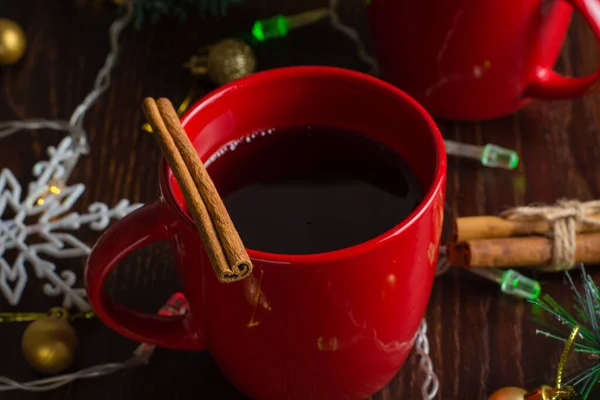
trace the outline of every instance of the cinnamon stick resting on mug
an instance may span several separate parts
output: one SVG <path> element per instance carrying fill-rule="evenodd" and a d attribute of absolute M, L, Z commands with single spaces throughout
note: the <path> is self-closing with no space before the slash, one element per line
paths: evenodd
<path fill-rule="evenodd" d="M 553 240 L 548 238 L 537 236 L 520 237 L 485 239 L 474 239 L 461 242 L 452 242 L 447 247 L 447 257 L 450 264 L 454 266 L 460 266 L 468 268 L 484 268 L 505 267 L 509 268 L 522 267 L 532 267 L 549 264 L 552 259 L 552 252 Z M 596 264 L 600 263 L 600 233 L 589 233 L 576 235 L 575 263 L 585 263 Z"/>
<path fill-rule="evenodd" d="M 464 217 L 456 219 L 454 227 L 454 242 L 458 243 L 474 239 L 503 238 L 515 236 L 536 235 L 545 235 L 551 231 L 551 224 L 544 220 L 528 220 L 518 219 L 512 220 L 494 216 L 476 216 L 472 217 Z M 576 231 L 578 233 L 595 232 L 600 230 L 597 226 L 586 224 L 577 224 Z M 600 220 L 600 214 L 586 216 L 586 218 L 596 219 Z"/>
<path fill-rule="evenodd" d="M 177 113 L 168 99 L 160 99 L 156 101 L 151 98 L 146 98 L 143 103 L 143 110 L 161 150 L 178 182 L 186 203 L 197 227 L 212 265 L 220 282 L 234 282 L 248 277 L 252 271 L 252 264 L 239 235 L 212 181 L 181 124 Z"/>

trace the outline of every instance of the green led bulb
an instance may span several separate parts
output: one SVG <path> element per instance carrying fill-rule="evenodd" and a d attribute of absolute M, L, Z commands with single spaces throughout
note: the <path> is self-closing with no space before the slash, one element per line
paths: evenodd
<path fill-rule="evenodd" d="M 517 153 L 513 150 L 506 149 L 492 144 L 488 144 L 484 146 L 482 151 L 481 160 L 482 164 L 489 167 L 498 167 L 507 169 L 511 170 L 517 167 L 519 161 L 519 157 Z"/>
<path fill-rule="evenodd" d="M 500 287 L 503 293 L 529 300 L 535 300 L 541 295 L 541 287 L 538 281 L 529 278 L 512 269 L 505 270 L 494 268 L 472 268 L 468 270 L 473 273 L 498 284 Z"/>
<path fill-rule="evenodd" d="M 289 31 L 289 27 L 288 20 L 285 16 L 280 15 L 271 18 L 259 20 L 255 22 L 252 29 L 252 33 L 255 38 L 259 41 L 263 41 L 274 38 L 286 36 Z"/>
<path fill-rule="evenodd" d="M 491 144 L 487 144 L 484 146 L 480 146 L 457 142 L 450 140 L 444 140 L 446 151 L 448 155 L 451 155 L 479 160 L 484 166 L 489 167 L 502 168 L 511 170 L 517 167 L 519 160 L 518 152 L 510 149 L 506 149 L 496 145 Z"/>
<path fill-rule="evenodd" d="M 285 37 L 290 30 L 313 24 L 329 15 L 329 8 L 320 8 L 289 16 L 280 15 L 273 17 L 256 21 L 252 28 L 252 34 L 256 40 L 260 42 L 275 38 Z"/>
<path fill-rule="evenodd" d="M 524 276 L 514 270 L 510 269 L 504 272 L 502 281 L 500 285 L 502 292 L 520 297 L 529 300 L 535 300 L 541 295 L 541 286 L 537 281 Z"/>

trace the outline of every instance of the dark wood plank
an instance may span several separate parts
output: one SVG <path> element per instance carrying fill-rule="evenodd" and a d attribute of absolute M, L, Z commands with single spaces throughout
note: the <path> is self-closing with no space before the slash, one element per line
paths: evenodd
<path fill-rule="evenodd" d="M 157 161 L 160 153 L 153 140 L 139 129 L 141 114 L 138 105 L 144 96 L 167 96 L 176 101 L 184 97 L 191 80 L 180 65 L 197 49 L 248 26 L 256 19 L 280 13 L 293 13 L 327 4 L 325 0 L 247 0 L 243 6 L 232 9 L 228 18 L 194 19 L 183 25 L 168 23 L 125 31 L 122 41 L 123 49 L 111 88 L 85 119 L 93 152 L 81 161 L 71 181 L 87 183 L 87 191 L 77 204 L 80 210 L 95 200 L 112 204 L 124 197 L 147 203 L 157 196 Z M 587 200 L 600 197 L 600 170 L 597 166 L 600 153 L 600 97 L 593 95 L 572 101 L 534 102 L 515 115 L 489 122 L 473 124 L 439 122 L 445 137 L 471 143 L 492 142 L 519 150 L 523 161 L 515 172 L 485 169 L 468 160 L 449 159 L 448 206 L 455 215 L 493 214 L 512 206 L 535 202 L 551 203 L 562 196 Z M 505 384 L 529 387 L 552 381 L 561 349 L 560 343 L 535 335 L 536 325 L 530 321 L 532 310 L 528 304 L 500 295 L 498 288 L 460 270 L 453 270 L 436 279 L 427 316 L 432 359 L 441 382 L 440 399 L 482 399 Z M 26 59 L 14 67 L 0 69 L 0 120 L 37 117 L 67 118 L 90 88 L 108 50 L 107 29 L 115 15 L 115 8 L 108 2 L 65 1 L 59 6 L 43 0 L 11 0 L 0 4 L 1 15 L 17 20 L 26 30 L 30 44 Z M 92 380 L 79 381 L 45 394 L 17 392 L 2 394 L 2 399 L 90 399 L 123 398 L 229 399 L 244 398 L 223 378 L 209 355 L 158 349 L 148 366 Z M 130 306 L 150 311 L 159 307 L 178 286 L 168 249 L 161 244 L 130 257 L 111 279 L 111 295 Z M 365 71 L 366 67 L 356 58 L 353 45 L 324 22 L 277 42 L 267 44 L 258 54 L 261 69 L 298 64 L 334 65 Z M 126 359 L 137 345 L 112 332 L 97 320 L 76 323 L 80 341 L 76 367 Z M 29 179 L 31 165 L 42 156 L 46 146 L 57 143 L 61 135 L 45 131 L 33 133 L 23 132 L 0 141 L 0 167 L 10 167 L 24 183 Z M 582 19 L 576 15 L 557 68 L 566 73 L 582 74 L 595 69 L 598 58 L 596 43 Z M 3 340 L 0 374 L 26 381 L 38 376 L 24 363 L 19 347 L 23 324 L 0 325 Z M 420 398 L 421 377 L 417 358 L 413 354 L 395 380 L 374 398 L 383 399 Z M 33 278 L 18 310 L 25 311 L 45 311 L 50 305 Z M 572 300 L 561 274 L 543 275 L 544 290 L 566 305 Z M 343 1 L 342 18 L 364 30 L 360 0 Z M 85 233 L 84 239 L 92 244 L 98 234 Z M 72 264 L 81 276 L 83 261 Z M 12 310 L 4 301 L 0 301 L 0 311 Z M 600 278 L 600 272 L 590 269 L 595 278 Z"/>

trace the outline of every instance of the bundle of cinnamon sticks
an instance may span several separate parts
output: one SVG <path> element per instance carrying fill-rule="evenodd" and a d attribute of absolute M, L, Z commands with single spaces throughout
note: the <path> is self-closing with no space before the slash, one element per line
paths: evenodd
<path fill-rule="evenodd" d="M 552 261 L 553 241 L 549 236 L 552 226 L 545 220 L 514 220 L 491 216 L 476 216 L 470 217 L 457 218 L 454 225 L 454 235 L 447 247 L 447 257 L 451 265 L 470 268 L 503 267 L 529 267 L 546 266 Z M 597 226 L 586 224 L 577 224 L 576 229 L 575 259 L 576 263 L 600 263 L 600 230 Z M 585 218 L 600 219 L 599 215 L 589 215 Z"/>
<path fill-rule="evenodd" d="M 180 123 L 177 113 L 168 99 L 160 99 L 156 101 L 151 98 L 146 98 L 143 103 L 143 111 L 164 156 L 178 182 L 188 208 L 198 230 L 208 256 L 219 281 L 224 282 L 234 282 L 248 277 L 252 271 L 252 264 L 240 237 L 221 199 L 213 182 L 201 161 L 194 147 Z"/>

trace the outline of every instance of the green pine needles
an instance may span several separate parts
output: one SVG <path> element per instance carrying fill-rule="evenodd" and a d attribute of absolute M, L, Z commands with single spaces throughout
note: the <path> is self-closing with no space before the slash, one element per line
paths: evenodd
<path fill-rule="evenodd" d="M 244 0 L 134 0 L 136 28 L 140 28 L 144 24 L 148 22 L 152 23 L 165 18 L 173 18 L 183 22 L 191 13 L 202 17 L 215 16 L 219 15 L 221 16 L 226 15 L 228 8 L 243 1 Z"/>
<path fill-rule="evenodd" d="M 544 295 L 540 300 L 531 301 L 536 304 L 552 315 L 563 325 L 563 329 L 558 329 L 539 320 L 535 320 L 544 330 L 539 329 L 535 332 L 566 343 L 571 331 L 577 326 L 581 327 L 573 348 L 574 352 L 586 354 L 590 364 L 583 370 L 565 378 L 564 385 L 570 385 L 574 387 L 582 400 L 587 400 L 596 384 L 600 379 L 600 290 L 589 275 L 585 273 L 585 269 L 581 265 L 581 271 L 583 282 L 583 291 L 579 291 L 567 271 L 566 275 L 575 296 L 575 304 L 573 308 L 573 314 L 567 311 L 548 295 Z"/>

